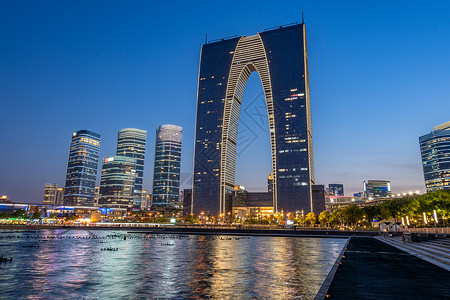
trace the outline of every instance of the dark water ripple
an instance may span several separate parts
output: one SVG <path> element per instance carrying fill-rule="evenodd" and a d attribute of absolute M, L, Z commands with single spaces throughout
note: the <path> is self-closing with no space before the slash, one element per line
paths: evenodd
<path fill-rule="evenodd" d="M 124 232 L 75 230 L 39 230 L 34 232 L 26 231 L 0 231 L 0 254 L 14 258 L 13 262 L 0 263 L 0 299 L 65 299 L 69 298 L 88 299 L 168 299 L 199 298 L 222 299 L 310 299 L 314 297 L 345 243 L 344 239 L 273 237 L 249 237 L 245 238 L 210 236 L 152 236 L 127 234 L 127 240 L 123 239 Z M 118 248 L 118 251 L 100 251 L 108 247 Z M 59 239 L 42 240 L 50 236 L 54 237 L 59 235 Z M 94 236 L 105 239 L 85 239 Z M 115 238 L 105 238 L 113 234 L 118 236 Z M 39 247 L 22 247 L 31 245 Z"/>

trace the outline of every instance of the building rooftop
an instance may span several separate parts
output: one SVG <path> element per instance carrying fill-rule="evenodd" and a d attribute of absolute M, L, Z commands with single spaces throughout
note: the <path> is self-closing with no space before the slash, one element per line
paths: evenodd
<path fill-rule="evenodd" d="M 446 122 L 435 127 L 434 126 L 434 131 L 443 130 L 450 130 L 450 121 Z"/>

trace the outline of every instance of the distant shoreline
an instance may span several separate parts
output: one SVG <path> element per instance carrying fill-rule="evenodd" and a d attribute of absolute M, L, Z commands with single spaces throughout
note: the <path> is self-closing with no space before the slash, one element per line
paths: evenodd
<path fill-rule="evenodd" d="M 114 230 L 127 231 L 131 233 L 154 234 L 175 234 L 210 235 L 226 235 L 255 236 L 273 236 L 296 237 L 344 238 L 355 236 L 379 236 L 379 231 L 353 231 L 306 229 L 288 229 L 248 228 L 227 228 L 192 226 L 180 227 L 176 226 L 158 227 L 116 227 L 110 226 L 106 227 L 94 226 L 65 226 L 43 225 L 0 225 L 0 230 L 51 230 L 60 229 L 83 230 Z"/>

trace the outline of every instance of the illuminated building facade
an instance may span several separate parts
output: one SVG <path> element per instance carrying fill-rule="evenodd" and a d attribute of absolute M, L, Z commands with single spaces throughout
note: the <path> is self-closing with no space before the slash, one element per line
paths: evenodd
<path fill-rule="evenodd" d="M 11 202 L 8 197 L 7 195 L 2 195 L 0 198 L 0 203 L 9 203 Z"/>
<path fill-rule="evenodd" d="M 56 194 L 56 200 L 55 204 L 58 205 L 63 205 L 64 193 L 64 188 L 58 188 Z"/>
<path fill-rule="evenodd" d="M 434 131 L 419 138 L 419 139 L 425 183 L 427 192 L 430 192 L 441 189 L 450 189 L 450 121 L 435 127 L 434 126 Z"/>
<path fill-rule="evenodd" d="M 99 206 L 113 208 L 123 208 L 132 209 L 134 201 L 134 195 L 133 190 L 136 174 L 136 159 L 131 157 L 121 156 L 114 156 L 103 159 L 100 183 L 100 187 Z"/>
<path fill-rule="evenodd" d="M 45 184 L 44 191 L 43 205 L 53 205 L 58 203 L 56 203 L 57 191 L 57 184 Z"/>
<path fill-rule="evenodd" d="M 381 198 L 390 197 L 391 195 L 391 186 L 390 181 L 378 180 L 368 180 L 367 182 L 363 182 L 364 193 L 364 197 L 369 198 Z"/>
<path fill-rule="evenodd" d="M 312 211 L 311 187 L 314 183 L 314 171 L 307 53 L 305 24 L 297 24 L 264 31 L 252 36 L 244 36 L 207 43 L 202 46 L 198 86 L 193 185 L 193 200 L 191 211 L 197 215 L 202 212 L 214 215 L 226 213 L 227 200 L 233 191 L 235 180 L 236 148 L 240 108 L 246 82 L 251 73 L 256 71 L 260 76 L 266 101 L 269 123 L 272 156 L 273 208 L 276 212 Z"/>
<path fill-rule="evenodd" d="M 273 193 L 273 174 L 271 173 L 268 177 L 267 184 L 268 182 L 268 192 Z"/>
<path fill-rule="evenodd" d="M 157 205 L 172 206 L 179 202 L 180 175 L 181 159 L 182 129 L 181 127 L 174 125 L 162 125 L 157 128 L 156 135 L 154 169 L 153 192 L 152 205 Z"/>
<path fill-rule="evenodd" d="M 344 189 L 343 184 L 329 184 L 329 195 L 332 196 L 344 196 Z"/>
<path fill-rule="evenodd" d="M 98 158 L 100 147 L 100 135 L 96 133 L 86 130 L 81 130 L 73 133 L 70 146 L 64 193 L 64 205 L 68 205 L 93 206 L 94 194 L 98 164 Z"/>
<path fill-rule="evenodd" d="M 145 190 L 143 190 L 141 196 L 141 203 L 140 210 L 148 210 L 149 208 L 149 195 L 147 195 L 147 191 Z"/>
<path fill-rule="evenodd" d="M 100 187 L 95 187 L 94 194 L 94 206 L 98 206 L 100 194 Z"/>
<path fill-rule="evenodd" d="M 147 131 L 133 128 L 126 128 L 119 131 L 118 135 L 116 156 L 124 156 L 131 157 L 136 159 L 136 174 L 134 186 L 133 191 L 134 198 L 133 203 L 133 208 L 140 210 L 141 204 L 143 186 L 144 164 L 146 143 Z"/>

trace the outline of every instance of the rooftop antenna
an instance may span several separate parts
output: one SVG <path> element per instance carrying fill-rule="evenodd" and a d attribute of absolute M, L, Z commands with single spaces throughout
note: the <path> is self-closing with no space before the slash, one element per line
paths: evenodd
<path fill-rule="evenodd" d="M 302 24 L 304 24 L 304 15 L 302 10 Z"/>
<path fill-rule="evenodd" d="M 205 44 L 207 44 L 208 43 L 207 38 L 207 32 L 205 35 Z"/>

